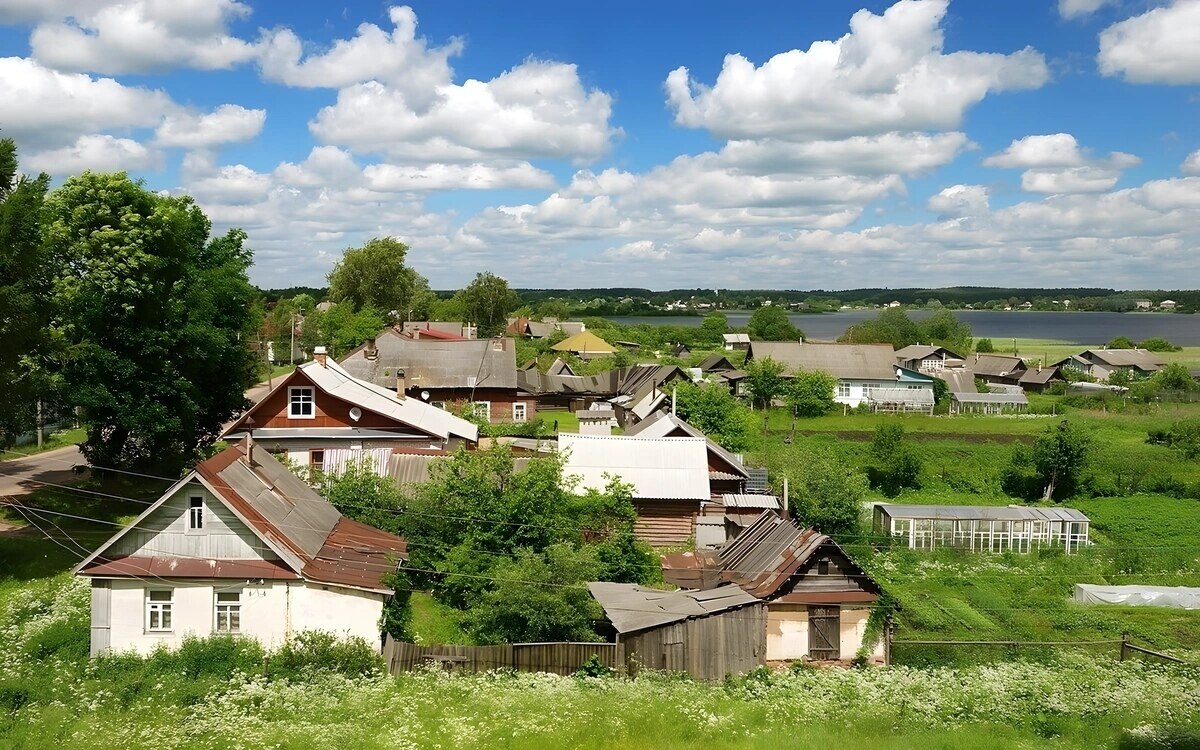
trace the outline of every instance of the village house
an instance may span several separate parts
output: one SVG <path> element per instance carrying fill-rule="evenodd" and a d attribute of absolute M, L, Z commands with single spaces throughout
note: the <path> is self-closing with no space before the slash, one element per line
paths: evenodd
<path fill-rule="evenodd" d="M 820 344 L 805 342 L 752 342 L 746 360 L 771 358 L 785 366 L 784 377 L 790 377 L 797 371 L 823 371 L 837 378 L 834 401 L 854 408 L 866 402 L 881 410 L 910 410 L 931 411 L 933 404 L 933 376 L 897 365 L 894 348 L 885 344 Z"/>
<path fill-rule="evenodd" d="M 727 582 L 735 585 L 766 604 L 766 661 L 771 662 L 803 660 L 851 660 L 862 651 L 870 661 L 881 662 L 887 658 L 879 629 L 870 641 L 868 625 L 873 606 L 880 594 L 880 587 L 832 539 L 812 529 L 803 529 L 793 521 L 766 510 L 739 537 L 718 549 L 663 555 L 664 580 L 685 589 L 712 590 Z"/>
<path fill-rule="evenodd" d="M 1087 545 L 1090 521 L 1086 515 L 1075 509 L 1058 507 L 913 505 L 878 503 L 874 507 L 873 522 L 876 533 L 895 536 L 912 549 L 931 549 L 950 547 L 979 552 L 1006 552 L 1027 553 L 1040 548 L 1058 548 L 1069 554 Z"/>
<path fill-rule="evenodd" d="M 1160 354 L 1143 349 L 1090 349 L 1056 363 L 1056 366 L 1081 372 L 1101 381 L 1107 381 L 1112 374 L 1119 370 L 1124 371 L 1135 377 L 1148 377 L 1166 366 L 1167 362 Z"/>
<path fill-rule="evenodd" d="M 645 669 L 688 674 L 695 679 L 722 680 L 728 675 L 744 674 L 764 664 L 766 645 L 766 613 L 762 601 L 730 583 L 710 590 L 668 591 L 621 583 L 592 582 L 588 586 L 590 592 L 603 609 L 605 616 L 598 628 L 608 641 L 622 645 L 625 673 L 632 676 Z"/>
<path fill-rule="evenodd" d="M 263 451 L 284 456 L 293 463 L 316 471 L 337 473 L 348 461 L 369 459 L 380 474 L 384 472 L 395 449 L 450 450 L 462 444 L 472 445 L 478 441 L 478 426 L 433 405 L 355 378 L 338 364 L 329 360 L 321 347 L 317 347 L 314 360 L 299 366 L 263 398 L 229 426 L 220 437 L 231 442 L 252 435 Z"/>
<path fill-rule="evenodd" d="M 521 390 L 536 396 L 540 408 L 566 408 L 577 411 L 590 409 L 598 402 L 603 402 L 614 411 L 619 425 L 625 428 L 645 418 L 668 403 L 671 383 L 689 381 L 689 376 L 685 371 L 674 365 L 637 364 L 630 367 L 610 370 L 593 375 L 581 376 L 570 374 L 569 368 L 560 369 L 561 374 L 541 373 L 534 366 L 517 372 L 517 381 Z"/>
<path fill-rule="evenodd" d="M 1134 305 L 1136 310 L 1150 310 L 1152 306 L 1151 300 L 1147 299 L 1134 299 Z"/>
<path fill-rule="evenodd" d="M 728 351 L 744 351 L 748 349 L 751 343 L 749 334 L 743 333 L 727 333 L 723 335 L 724 349 Z"/>
<path fill-rule="evenodd" d="M 449 321 L 407 321 L 400 325 L 400 332 L 403 336 L 413 339 L 464 340 L 475 339 L 477 335 L 477 327 L 468 323 Z"/>
<path fill-rule="evenodd" d="M 1172 311 L 1176 309 L 1177 305 L 1176 301 L 1168 299 L 1169 300 L 1164 300 L 1158 304 L 1159 309 Z"/>
<path fill-rule="evenodd" d="M 895 352 L 896 360 L 900 367 L 910 370 L 928 373 L 933 373 L 949 367 L 955 367 L 964 365 L 964 358 L 941 346 L 931 345 L 914 344 L 900 349 Z"/>
<path fill-rule="evenodd" d="M 303 630 L 323 630 L 342 637 L 358 636 L 379 648 L 382 642 L 380 624 L 385 603 L 394 592 L 382 579 L 406 559 L 406 540 L 345 517 L 271 455 L 248 440 L 205 461 L 169 489 L 145 511 L 79 564 L 73 573 L 91 580 L 91 654 L 132 651 L 147 655 L 160 646 L 178 647 L 185 638 L 227 634 L 255 640 L 272 649 Z"/>
<path fill-rule="evenodd" d="M 634 529 L 636 537 L 654 546 L 682 545 L 694 536 L 697 518 L 711 497 L 707 444 L 704 438 L 685 437 L 656 438 L 571 434 L 563 433 L 558 436 L 558 450 L 564 462 L 563 481 L 574 482 L 577 490 L 604 490 L 611 479 L 616 478 L 632 486 L 633 501 L 638 515 Z"/>
<path fill-rule="evenodd" d="M 993 354 L 975 354 L 973 359 L 970 363 L 970 367 L 976 377 L 990 384 L 1019 385 L 1028 369 L 1026 362 L 1020 357 L 1007 355 Z"/>
<path fill-rule="evenodd" d="M 339 363 L 356 378 L 457 413 L 469 402 L 477 415 L 489 422 L 531 422 L 536 416 L 536 398 L 518 388 L 515 341 L 501 338 L 449 341 L 409 339 L 391 329 L 387 329 L 343 357 Z"/>

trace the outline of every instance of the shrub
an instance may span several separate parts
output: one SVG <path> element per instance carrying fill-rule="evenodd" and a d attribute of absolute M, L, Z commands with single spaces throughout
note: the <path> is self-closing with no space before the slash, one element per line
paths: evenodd
<path fill-rule="evenodd" d="M 803 523 L 829 535 L 854 534 L 857 530 L 861 520 L 862 502 L 869 489 L 867 478 L 860 472 L 842 462 L 819 456 L 815 456 L 804 463 L 799 473 L 791 477 L 791 493 L 790 502 L 793 514 Z"/>
<path fill-rule="evenodd" d="M 902 425 L 894 423 L 885 423 L 877 426 L 871 449 L 877 463 L 868 468 L 868 478 L 872 487 L 877 488 L 889 497 L 896 497 L 906 488 L 918 488 L 920 484 L 919 477 L 922 467 L 922 460 L 903 442 L 904 432 Z"/>
<path fill-rule="evenodd" d="M 1106 344 L 1106 348 L 1111 349 L 1132 349 L 1136 347 L 1136 344 L 1129 338 L 1125 336 L 1117 336 Z"/>
<path fill-rule="evenodd" d="M 794 414 L 803 417 L 817 417 L 826 413 L 834 406 L 834 394 L 838 381 L 830 374 L 817 370 L 799 370 L 785 387 L 786 399 Z"/>
<path fill-rule="evenodd" d="M 995 351 L 993 343 L 990 338 L 982 338 L 977 340 L 975 347 L 975 351 L 978 353 L 994 353 Z"/>
<path fill-rule="evenodd" d="M 1152 337 L 1141 342 L 1140 347 L 1146 350 L 1154 352 L 1174 352 L 1181 351 L 1182 347 L 1173 344 L 1164 338 L 1160 337 Z"/>
<path fill-rule="evenodd" d="M 592 654 L 580 667 L 576 672 L 576 676 L 582 678 L 600 678 L 611 677 L 616 674 L 615 670 L 603 663 L 597 654 Z"/>
<path fill-rule="evenodd" d="M 229 635 L 215 635 L 207 638 L 187 637 L 176 651 L 156 653 L 152 659 L 158 667 L 181 672 L 190 678 L 227 676 L 234 672 L 250 673 L 259 670 L 266 654 L 258 641 Z"/>
<path fill-rule="evenodd" d="M 1200 730 L 1189 727 L 1167 727 L 1142 726 L 1122 732 L 1117 744 L 1118 750 L 1193 750 L 1200 747 Z"/>
<path fill-rule="evenodd" d="M 342 638 L 326 631 L 303 631 L 293 637 L 269 657 L 270 674 L 294 678 L 321 672 L 354 677 L 366 676 L 383 671 L 384 664 L 375 647 L 360 637 Z"/>

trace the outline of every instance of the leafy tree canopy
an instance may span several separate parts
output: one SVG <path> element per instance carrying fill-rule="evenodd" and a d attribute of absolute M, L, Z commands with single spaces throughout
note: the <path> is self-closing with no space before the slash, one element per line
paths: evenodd
<path fill-rule="evenodd" d="M 1111 349 L 1132 349 L 1136 347 L 1136 345 L 1130 338 L 1123 336 L 1118 336 L 1109 341 L 1106 348 Z"/>
<path fill-rule="evenodd" d="M 825 456 L 815 455 L 804 461 L 800 468 L 790 475 L 789 490 L 791 511 L 803 524 L 835 537 L 851 535 L 857 532 L 861 524 L 863 501 L 869 491 L 868 478 L 842 461 L 837 461 Z"/>
<path fill-rule="evenodd" d="M 1031 451 L 1031 462 L 1044 486 L 1042 497 L 1046 500 L 1053 499 L 1058 500 L 1072 495 L 1078 487 L 1083 472 L 1090 460 L 1094 444 L 1090 435 L 1083 429 L 1063 419 L 1057 426 L 1048 427 L 1036 440 Z"/>
<path fill-rule="evenodd" d="M 785 397 L 794 415 L 805 417 L 815 417 L 823 415 L 833 408 L 835 390 L 837 386 L 837 379 L 828 373 L 815 370 L 802 370 L 795 373 L 792 379 L 786 384 Z"/>
<path fill-rule="evenodd" d="M 483 337 L 491 337 L 500 334 L 505 328 L 508 314 L 520 304 L 519 297 L 509 286 L 507 281 L 489 272 L 478 273 L 472 282 L 460 292 L 467 319 L 478 327 L 478 336 Z"/>
<path fill-rule="evenodd" d="M 73 405 L 83 408 L 88 425 L 84 454 L 95 465 L 178 470 L 214 440 L 222 425 L 245 406 L 244 390 L 256 380 L 256 361 L 245 342 L 254 340 L 257 323 L 253 318 L 257 293 L 246 278 L 252 257 L 240 229 L 209 239 L 210 221 L 190 198 L 165 196 L 151 191 L 122 174 L 85 173 L 69 179 L 46 199 L 45 243 L 54 261 L 55 326 L 65 345 L 64 390 Z"/>
<path fill-rule="evenodd" d="M 772 305 L 758 307 L 752 314 L 747 325 L 748 330 L 754 339 L 766 341 L 797 341 L 803 337 L 803 332 L 791 323 L 786 311 L 780 307 Z"/>
<path fill-rule="evenodd" d="M 775 398 L 783 394 L 786 386 L 786 381 L 784 377 L 785 365 L 769 357 L 759 359 L 753 359 L 745 365 L 744 370 L 746 374 L 744 382 L 747 394 L 753 403 L 761 408 L 767 408 Z"/>
<path fill-rule="evenodd" d="M 676 386 L 677 414 L 683 419 L 702 431 L 714 441 L 730 451 L 741 452 L 749 448 L 749 415 L 745 406 L 739 402 L 726 387 L 715 384 L 702 384 L 684 383 Z"/>
<path fill-rule="evenodd" d="M 394 312 L 399 320 L 422 319 L 427 313 L 434 299 L 426 280 L 406 264 L 408 246 L 393 237 L 372 238 L 360 248 L 348 248 L 328 276 L 330 284 L 329 297 L 331 301 L 349 303 L 355 311 L 365 308 L 372 308 L 388 315 Z"/>

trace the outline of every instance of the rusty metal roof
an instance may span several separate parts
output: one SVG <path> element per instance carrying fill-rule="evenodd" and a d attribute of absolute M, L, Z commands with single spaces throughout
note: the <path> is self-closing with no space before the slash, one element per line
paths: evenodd
<path fill-rule="evenodd" d="M 759 603 L 759 599 L 749 594 L 736 585 L 729 584 L 706 590 L 670 591 L 646 588 L 635 584 L 600 582 L 588 583 L 589 591 L 601 606 L 616 632 L 624 634 L 694 618 L 702 617 Z"/>

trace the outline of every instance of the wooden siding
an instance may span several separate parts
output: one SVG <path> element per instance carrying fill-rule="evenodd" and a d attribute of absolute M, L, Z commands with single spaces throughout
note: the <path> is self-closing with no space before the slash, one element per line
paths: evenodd
<path fill-rule="evenodd" d="M 766 611 L 761 602 L 738 609 L 670 624 L 620 637 L 624 650 L 626 672 L 633 676 L 639 669 L 651 669 L 672 672 L 685 672 L 697 679 L 720 680 L 731 674 L 744 674 L 764 664 L 766 657 Z"/>
<path fill-rule="evenodd" d="M 474 401 L 490 403 L 490 422 L 511 422 L 514 403 L 522 402 L 526 404 L 526 421 L 533 421 L 537 418 L 538 398 L 528 394 L 520 394 L 514 389 L 474 388 Z M 429 388 L 430 402 L 444 403 L 447 410 L 457 414 L 472 397 L 472 389 L 446 388 Z M 419 397 L 422 389 L 417 386 L 406 390 L 410 397 Z"/>
<path fill-rule="evenodd" d="M 878 588 L 870 578 L 837 547 L 828 543 L 816 551 L 792 577 L 790 585 L 781 588 L 777 595 L 783 596 L 792 593 L 844 591 L 859 591 L 878 594 Z M 827 573 L 820 574 L 820 563 L 823 559 L 828 561 Z"/>
<path fill-rule="evenodd" d="M 279 560 L 277 556 L 221 502 L 195 482 L 180 488 L 158 508 L 112 547 L 110 554 L 116 556 L 174 556 L 231 560 L 254 559 Z M 203 529 L 188 529 L 189 501 L 194 497 L 203 497 Z"/>
<path fill-rule="evenodd" d="M 700 511 L 700 501 L 687 501 L 633 500 L 638 516 L 634 526 L 635 536 L 653 546 L 669 546 L 683 544 L 693 537 L 695 530 L 695 521 Z"/>
<path fill-rule="evenodd" d="M 350 419 L 349 412 L 354 405 L 325 393 L 311 383 L 303 371 L 298 370 L 286 380 L 285 384 L 251 409 L 250 413 L 254 419 L 256 428 L 316 428 L 357 427 L 367 429 L 386 429 L 406 426 L 396 420 L 364 410 L 361 419 L 356 421 Z M 314 391 L 314 418 L 289 418 L 289 387 L 312 387 Z"/>
<path fill-rule="evenodd" d="M 395 641 L 388 637 L 384 646 L 383 655 L 391 674 L 415 670 L 430 664 L 437 664 L 449 671 L 474 673 L 500 669 L 512 669 L 524 672 L 543 672 L 567 676 L 575 674 L 583 664 L 595 654 L 601 663 L 615 670 L 620 669 L 623 662 L 623 649 L 615 643 L 553 643 L 507 644 L 489 646 L 429 645 L 422 646 Z"/>

